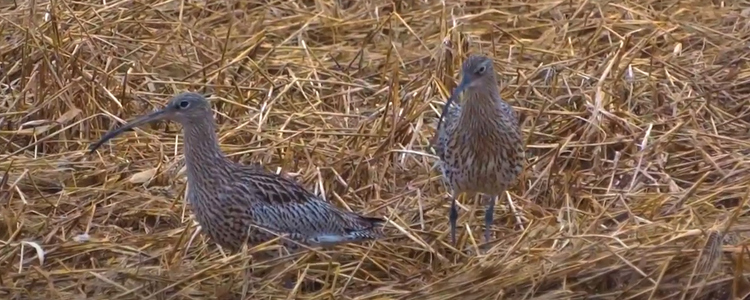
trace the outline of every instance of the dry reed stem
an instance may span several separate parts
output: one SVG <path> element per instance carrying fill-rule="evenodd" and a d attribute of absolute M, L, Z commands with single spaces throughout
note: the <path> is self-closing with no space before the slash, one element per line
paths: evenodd
<path fill-rule="evenodd" d="M 19 299 L 233 299 L 245 289 L 251 299 L 685 299 L 718 299 L 731 290 L 734 295 L 747 295 L 745 234 L 747 185 L 750 180 L 750 116 L 747 54 L 750 10 L 746 2 L 688 1 L 294 1 L 16 1 L 0 1 L 0 144 L 4 145 L 0 160 L 0 298 Z M 392 238 L 372 244 L 349 245 L 278 260 L 253 262 L 254 270 L 275 269 L 244 278 L 248 255 L 274 245 L 255 245 L 243 255 L 226 256 L 197 232 L 184 198 L 185 186 L 179 131 L 175 124 L 157 125 L 120 136 L 93 156 L 83 154 L 89 142 L 128 119 L 162 105 L 170 95 L 186 90 L 212 93 L 222 147 L 236 162 L 263 164 L 268 169 L 294 178 L 344 208 L 388 217 Z M 480 231 L 481 210 L 460 216 L 462 245 L 448 245 L 447 197 L 428 147 L 441 105 L 454 86 L 460 62 L 470 51 L 493 55 L 503 79 L 503 94 L 519 110 L 527 140 L 529 163 L 519 183 L 510 192 L 528 226 L 514 231 L 512 214 L 499 210 L 495 228 L 496 243 L 486 257 L 456 250 L 477 248 L 470 238 Z M 318 289 L 285 289 L 278 278 L 291 274 L 319 283 Z M 729 211 L 734 211 L 730 228 L 711 227 Z M 722 246 L 723 235 L 737 236 L 735 244 Z"/>

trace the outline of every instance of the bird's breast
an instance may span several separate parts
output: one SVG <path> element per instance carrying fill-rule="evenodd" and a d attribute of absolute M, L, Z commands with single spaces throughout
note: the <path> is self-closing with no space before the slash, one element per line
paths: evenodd
<path fill-rule="evenodd" d="M 489 193 L 498 189 L 504 189 L 513 182 L 522 170 L 523 152 L 522 141 L 519 137 L 515 137 L 510 134 L 495 133 L 481 135 L 459 134 L 455 135 L 450 146 L 446 151 L 442 165 L 444 175 L 454 188 L 462 190 Z"/>

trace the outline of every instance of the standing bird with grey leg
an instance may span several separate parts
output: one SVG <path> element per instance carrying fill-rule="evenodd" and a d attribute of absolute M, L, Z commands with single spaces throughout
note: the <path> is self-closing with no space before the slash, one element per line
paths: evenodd
<path fill-rule="evenodd" d="M 485 216 L 485 240 L 489 241 L 496 197 L 500 197 L 515 181 L 522 171 L 525 158 L 523 139 L 515 112 L 509 104 L 502 100 L 496 79 L 492 60 L 488 57 L 480 55 L 473 55 L 464 61 L 461 68 L 462 80 L 444 106 L 437 128 L 436 141 L 432 146 L 440 160 L 438 164 L 444 177 L 451 189 L 452 199 L 449 218 L 452 244 L 456 244 L 456 229 L 457 213 L 456 198 L 462 193 L 472 196 L 478 193 L 491 197 Z M 456 97 L 460 99 L 461 104 L 454 103 Z"/>
<path fill-rule="evenodd" d="M 184 139 L 184 152 L 188 183 L 187 201 L 191 204 L 194 215 L 204 232 L 215 242 L 231 252 L 238 252 L 245 243 L 258 244 L 274 239 L 278 235 L 289 238 L 282 243 L 291 251 L 299 250 L 298 244 L 327 247 L 342 243 L 350 243 L 377 239 L 383 236 L 382 226 L 384 219 L 368 217 L 339 209 L 320 197 L 313 194 L 295 182 L 255 166 L 242 165 L 229 160 L 220 149 L 211 108 L 204 96 L 196 93 L 186 92 L 173 97 L 165 107 L 150 114 L 140 117 L 117 129 L 107 133 L 89 149 L 91 153 L 108 140 L 139 125 L 159 120 L 170 120 L 182 124 Z"/>

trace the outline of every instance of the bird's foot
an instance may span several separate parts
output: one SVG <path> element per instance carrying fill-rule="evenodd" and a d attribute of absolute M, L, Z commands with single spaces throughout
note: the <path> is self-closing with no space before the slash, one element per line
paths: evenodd
<path fill-rule="evenodd" d="M 492 245 L 488 242 L 480 246 L 479 247 L 479 254 L 484 255 L 488 254 L 490 249 L 492 248 Z"/>
<path fill-rule="evenodd" d="M 303 292 L 314 292 L 319 290 L 323 288 L 323 284 L 313 280 L 309 280 L 303 278 L 300 286 L 299 290 Z M 299 280 L 293 276 L 284 276 L 287 277 L 283 279 L 283 287 L 290 290 L 295 288 Z"/>
<path fill-rule="evenodd" d="M 458 216 L 457 207 L 455 197 L 452 200 L 449 216 L 450 227 L 451 241 L 454 246 L 456 245 L 456 230 L 457 224 L 456 226 Z"/>

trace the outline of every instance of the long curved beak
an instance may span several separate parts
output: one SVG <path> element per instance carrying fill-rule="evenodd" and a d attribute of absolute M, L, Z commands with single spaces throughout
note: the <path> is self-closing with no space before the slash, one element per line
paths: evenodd
<path fill-rule="evenodd" d="M 153 112 L 147 115 L 142 116 L 135 119 L 131 121 L 119 128 L 110 131 L 103 135 L 100 140 L 93 144 L 89 148 L 89 154 L 93 153 L 97 149 L 104 143 L 109 140 L 117 136 L 126 131 L 132 130 L 135 127 L 148 123 L 155 121 L 162 120 L 166 115 L 167 111 L 165 109 L 161 109 Z"/>
<path fill-rule="evenodd" d="M 442 121 L 447 111 L 450 106 L 455 100 L 463 91 L 465 89 L 469 86 L 469 81 L 467 77 L 465 76 L 464 75 L 458 87 L 456 87 L 451 95 L 444 105 L 442 112 L 439 119 L 438 125 L 436 129 L 439 130 L 442 124 Z"/>

